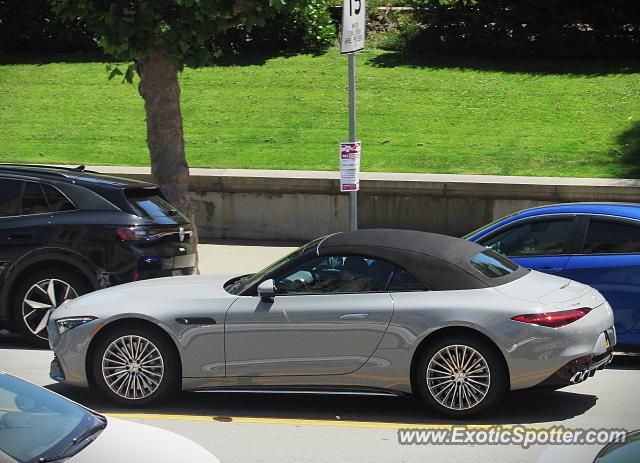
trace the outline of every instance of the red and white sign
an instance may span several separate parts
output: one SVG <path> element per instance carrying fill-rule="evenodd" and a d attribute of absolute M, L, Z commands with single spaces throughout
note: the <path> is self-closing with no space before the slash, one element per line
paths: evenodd
<path fill-rule="evenodd" d="M 340 188 L 341 192 L 358 191 L 359 187 L 360 161 L 361 146 L 360 142 L 353 142 L 351 143 L 340 143 Z"/>

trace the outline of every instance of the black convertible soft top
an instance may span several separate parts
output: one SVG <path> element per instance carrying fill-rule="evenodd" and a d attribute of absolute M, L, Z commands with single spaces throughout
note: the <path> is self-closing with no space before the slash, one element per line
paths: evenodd
<path fill-rule="evenodd" d="M 498 286 L 520 278 L 529 271 L 514 264 L 518 268 L 513 272 L 502 277 L 492 278 L 487 276 L 472 266 L 469 260 L 477 254 L 488 250 L 484 247 L 470 241 L 443 235 L 411 230 L 389 229 L 366 229 L 357 231 L 343 232 L 330 235 L 317 246 L 317 255 L 360 255 L 382 259 L 395 264 L 407 270 L 433 290 L 456 290 L 473 289 Z"/>

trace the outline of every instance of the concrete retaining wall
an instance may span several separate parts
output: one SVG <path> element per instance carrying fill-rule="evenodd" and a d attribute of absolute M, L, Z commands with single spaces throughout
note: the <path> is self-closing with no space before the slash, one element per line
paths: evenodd
<path fill-rule="evenodd" d="M 464 175 L 363 173 L 358 203 L 360 228 L 382 227 L 416 229 L 459 236 L 505 215 L 525 208 L 557 202 L 606 201 L 640 202 L 640 180 L 478 176 Z M 283 240 L 304 240 L 348 228 L 348 195 L 339 193 L 339 181 L 337 172 L 274 171 L 198 169 L 191 169 L 190 188 L 200 234 L 204 238 L 221 238 Z M 90 167 L 103 173 L 149 180 L 149 168 Z"/>

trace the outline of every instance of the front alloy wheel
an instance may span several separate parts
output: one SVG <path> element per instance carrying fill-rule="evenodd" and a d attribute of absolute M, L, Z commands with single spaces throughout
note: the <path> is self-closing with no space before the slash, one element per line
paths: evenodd
<path fill-rule="evenodd" d="M 137 335 L 121 336 L 111 342 L 104 352 L 102 359 L 102 375 L 107 385 L 113 393 L 125 399 L 131 400 L 144 399 L 156 392 L 162 381 L 164 374 L 164 362 L 161 354 L 157 347 L 149 340 Z"/>
<path fill-rule="evenodd" d="M 98 388 L 105 394 L 115 401 L 128 406 L 140 406 L 161 400 L 177 390 L 180 379 L 180 365 L 172 341 L 158 329 L 140 325 L 135 327 L 136 321 L 127 321 L 127 326 L 115 327 L 104 336 L 96 340 L 97 343 L 92 360 L 93 377 Z"/>

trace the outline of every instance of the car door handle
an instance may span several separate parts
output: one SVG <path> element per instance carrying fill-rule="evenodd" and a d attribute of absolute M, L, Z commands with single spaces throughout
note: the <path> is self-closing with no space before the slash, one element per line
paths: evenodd
<path fill-rule="evenodd" d="M 353 313 L 351 314 L 347 314 L 340 316 L 340 319 L 345 320 L 365 319 L 370 315 L 367 313 Z"/>

